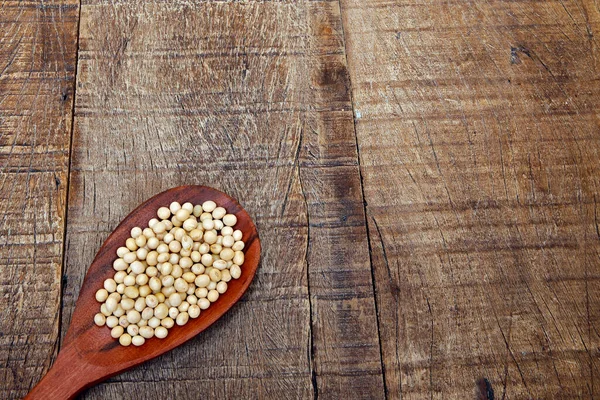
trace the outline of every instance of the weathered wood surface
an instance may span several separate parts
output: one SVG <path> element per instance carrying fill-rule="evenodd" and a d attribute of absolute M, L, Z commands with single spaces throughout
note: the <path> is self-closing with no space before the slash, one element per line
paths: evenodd
<path fill-rule="evenodd" d="M 599 397 L 600 299 L 599 152 L 598 5 L 593 1 L 425 2 L 350 0 L 337 1 L 259 2 L 161 2 L 88 0 L 79 2 L 3 2 L 0 11 L 0 241 L 0 398 L 21 398 L 46 372 L 66 331 L 82 279 L 99 246 L 123 217 L 146 198 L 179 184 L 207 184 L 237 197 L 256 221 L 264 250 L 257 278 L 243 301 L 213 327 L 179 349 L 86 392 L 83 398 L 197 398 L 202 394 L 217 398 L 486 398 L 492 388 L 496 399 Z M 65 261 L 61 270 L 66 217 Z"/>
<path fill-rule="evenodd" d="M 132 208 L 155 193 L 180 184 L 202 184 L 220 189 L 237 198 L 256 220 L 263 248 L 262 263 L 245 301 L 196 339 L 166 355 L 88 391 L 86 398 L 120 398 L 125 390 L 130 398 L 196 398 L 203 392 L 217 398 L 310 398 L 315 392 L 324 398 L 382 398 L 384 394 L 376 317 L 349 88 L 338 2 L 263 3 L 111 2 L 92 1 L 82 3 L 67 242 L 63 327 L 65 331 L 85 271 L 105 237 Z"/>
<path fill-rule="evenodd" d="M 52 1 L 44 3 L 3 1 L 0 8 L 0 399 L 21 398 L 37 382 L 49 367 L 57 348 L 59 335 L 61 274 L 70 140 L 76 53 L 78 4 L 74 1 Z"/>
<path fill-rule="evenodd" d="M 342 0 L 342 9 L 372 253 L 387 394 L 389 398 L 422 399 L 475 398 L 477 380 L 487 379 L 497 399 L 551 399 L 598 398 L 600 394 L 599 346 L 600 300 L 599 165 L 600 141 L 598 111 L 600 104 L 597 33 L 600 27 L 598 3 L 590 1 L 443 2 L 429 1 L 422 4 L 404 1 Z"/>

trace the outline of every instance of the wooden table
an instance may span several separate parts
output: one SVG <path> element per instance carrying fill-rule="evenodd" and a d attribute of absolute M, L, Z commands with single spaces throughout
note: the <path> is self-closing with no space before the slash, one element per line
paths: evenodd
<path fill-rule="evenodd" d="M 301 398 L 344 399 L 567 399 L 600 397 L 600 53 L 600 7 L 597 1 L 409 1 L 371 0 L 256 2 L 56 0 L 23 2 L 7 0 L 0 7 L 0 398 L 22 398 L 52 364 L 69 321 L 82 279 L 99 246 L 121 219 L 139 203 L 164 189 L 183 184 L 207 184 L 237 197 L 257 222 L 263 246 L 262 263 L 249 293 L 219 323 L 179 349 L 85 392 L 82 398 L 107 399 L 284 399 Z"/>

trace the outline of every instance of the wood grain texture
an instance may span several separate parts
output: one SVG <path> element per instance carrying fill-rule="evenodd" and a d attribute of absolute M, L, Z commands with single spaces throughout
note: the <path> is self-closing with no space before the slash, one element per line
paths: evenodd
<path fill-rule="evenodd" d="M 49 368 L 57 347 L 59 331 L 61 276 L 66 198 L 76 53 L 78 5 L 75 1 L 21 2 L 5 0 L 0 6 L 0 356 L 0 399 L 22 398 Z"/>
<path fill-rule="evenodd" d="M 598 3 L 591 1 L 516 1 L 464 2 L 428 1 L 423 4 L 377 0 L 342 0 L 342 11 L 352 88 L 377 295 L 386 387 L 389 398 L 417 399 L 486 398 L 493 391 L 496 399 L 551 398 L 555 399 L 596 398 L 600 395 L 599 326 L 600 322 L 599 133 L 598 110 L 600 106 L 597 34 L 600 28 Z"/>
<path fill-rule="evenodd" d="M 225 317 L 188 344 L 86 392 L 84 398 L 122 398 L 124 392 L 133 399 L 160 398 L 197 398 L 201 392 L 216 398 L 381 398 L 384 394 L 364 213 L 338 2 L 141 2 L 83 1 L 82 8 L 69 211 L 63 328 L 67 326 L 85 271 L 100 244 L 123 216 L 151 195 L 178 184 L 201 184 L 217 188 L 237 198 L 257 224 L 263 247 L 262 262 L 250 291 Z"/>

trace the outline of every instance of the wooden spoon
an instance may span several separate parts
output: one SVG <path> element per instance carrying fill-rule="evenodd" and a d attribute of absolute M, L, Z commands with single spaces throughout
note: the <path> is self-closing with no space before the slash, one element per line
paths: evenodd
<path fill-rule="evenodd" d="M 190 339 L 207 328 L 218 319 L 238 301 L 251 283 L 259 263 L 260 255 L 260 242 L 256 228 L 247 212 L 240 206 L 236 200 L 213 188 L 201 186 L 181 186 L 166 191 L 151 198 L 130 213 L 108 237 L 98 252 L 87 273 L 79 295 L 69 328 L 58 356 L 51 369 L 33 390 L 27 395 L 26 399 L 62 399 L 75 397 L 79 392 L 110 377 L 160 355 L 172 349 Z M 125 347 L 121 346 L 118 341 L 110 336 L 110 330 L 107 326 L 99 327 L 94 324 L 94 315 L 99 312 L 100 305 L 95 299 L 95 292 L 103 286 L 103 281 L 113 276 L 115 272 L 112 266 L 118 247 L 123 246 L 133 227 L 146 227 L 149 220 L 155 217 L 159 207 L 168 205 L 172 202 L 199 204 L 211 199 L 237 217 L 235 228 L 242 230 L 245 244 L 245 261 L 242 267 L 242 275 L 238 280 L 232 279 L 228 284 L 228 290 L 196 319 L 190 319 L 186 325 L 173 327 L 165 339 L 151 338 L 138 348 L 132 345 Z"/>

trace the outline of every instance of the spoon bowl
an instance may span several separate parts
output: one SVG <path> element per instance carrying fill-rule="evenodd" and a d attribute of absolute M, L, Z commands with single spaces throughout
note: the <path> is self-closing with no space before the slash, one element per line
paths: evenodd
<path fill-rule="evenodd" d="M 260 258 L 260 242 L 256 228 L 249 215 L 235 199 L 213 188 L 202 186 L 180 186 L 161 193 L 147 200 L 128 215 L 106 239 L 89 268 L 79 294 L 71 322 L 60 351 L 52 367 L 35 388 L 27 395 L 26 399 L 56 399 L 73 398 L 81 391 L 110 377 L 160 355 L 191 339 L 214 323 L 240 299 L 249 286 L 256 272 Z M 236 215 L 237 223 L 234 228 L 242 231 L 243 235 L 245 259 L 240 278 L 228 281 L 228 289 L 207 309 L 202 311 L 199 317 L 182 326 L 175 326 L 164 339 L 150 338 L 140 347 L 132 346 L 124 347 L 120 345 L 118 340 L 111 337 L 109 328 L 95 326 L 94 315 L 99 312 L 100 305 L 95 298 L 95 292 L 102 287 L 105 279 L 112 278 L 115 272 L 112 266 L 118 248 L 123 246 L 133 227 L 146 227 L 149 220 L 156 217 L 158 207 L 167 206 L 172 202 L 199 204 L 211 199 L 232 214 Z"/>

